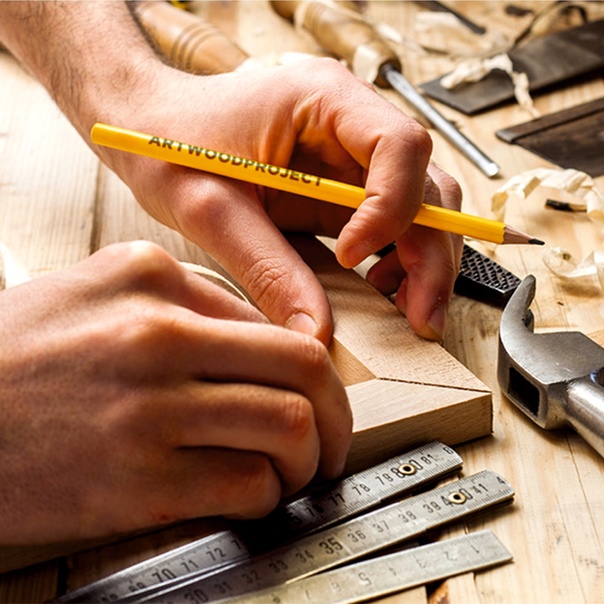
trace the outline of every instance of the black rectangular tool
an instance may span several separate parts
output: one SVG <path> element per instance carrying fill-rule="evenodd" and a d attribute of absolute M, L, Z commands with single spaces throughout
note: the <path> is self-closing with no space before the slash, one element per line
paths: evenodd
<path fill-rule="evenodd" d="M 460 269 L 454 288 L 455 293 L 498 306 L 503 307 L 521 282 L 519 278 L 496 262 L 467 245 L 464 245 Z"/>

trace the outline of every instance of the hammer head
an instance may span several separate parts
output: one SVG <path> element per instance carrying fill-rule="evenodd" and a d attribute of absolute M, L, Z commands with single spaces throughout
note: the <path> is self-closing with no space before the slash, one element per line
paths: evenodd
<path fill-rule="evenodd" d="M 580 332 L 533 333 L 534 319 L 529 307 L 535 295 L 536 283 L 534 276 L 530 275 L 524 279 L 508 302 L 502 315 L 499 333 L 498 380 L 504 394 L 535 422 L 543 428 L 550 429 L 562 427 L 567 421 L 567 389 L 573 381 L 598 373 L 604 368 L 604 348 Z"/>

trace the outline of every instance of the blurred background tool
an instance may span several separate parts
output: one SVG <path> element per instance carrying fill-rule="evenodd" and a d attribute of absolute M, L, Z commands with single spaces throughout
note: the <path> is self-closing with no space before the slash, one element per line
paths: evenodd
<path fill-rule="evenodd" d="M 222 32 L 193 13 L 183 10 L 168 2 L 146 0 L 135 3 L 135 13 L 141 25 L 153 43 L 174 66 L 191 73 L 204 74 L 212 74 L 229 72 L 236 69 L 249 59 L 248 55 Z"/>
<path fill-rule="evenodd" d="M 471 31 L 479 35 L 486 33 L 486 28 L 476 23 L 446 4 L 437 0 L 415 0 L 415 3 L 429 10 L 437 12 L 445 12 L 453 15 L 465 26 Z"/>
<path fill-rule="evenodd" d="M 449 121 L 431 105 L 428 101 L 402 74 L 400 60 L 393 50 L 372 26 L 356 11 L 349 9 L 350 3 L 346 3 L 346 7 L 319 1 L 271 0 L 270 4 L 280 16 L 306 29 L 324 49 L 346 62 L 357 76 L 383 87 L 391 86 L 395 90 L 424 117 L 453 145 L 488 177 L 495 177 L 499 172 L 499 166 L 488 157 L 469 140 Z"/>
<path fill-rule="evenodd" d="M 542 116 L 538 118 L 496 131 L 496 137 L 510 144 L 516 144 L 563 168 L 572 168 L 585 172 L 594 178 L 604 174 L 604 97 L 597 99 Z"/>
<path fill-rule="evenodd" d="M 598 79 L 604 67 L 604 18 L 571 29 L 539 36 L 509 50 L 508 55 L 516 72 L 526 74 L 529 82 L 529 92 L 533 95 L 567 87 L 590 75 Z M 450 74 L 445 74 L 435 79 L 422 83 L 420 87 L 429 97 L 468 115 L 473 115 L 498 107 L 514 99 L 514 86 L 508 74 L 496 68 L 478 82 L 464 82 L 451 89 L 444 87 L 441 82 Z"/>

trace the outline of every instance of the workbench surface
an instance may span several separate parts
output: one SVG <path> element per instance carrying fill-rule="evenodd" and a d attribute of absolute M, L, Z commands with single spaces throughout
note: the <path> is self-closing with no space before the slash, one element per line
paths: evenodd
<path fill-rule="evenodd" d="M 572 604 L 604 602 L 604 460 L 572 431 L 543 432 L 501 395 L 496 376 L 500 308 L 457 295 L 452 305 L 444 347 L 493 391 L 493 434 L 455 447 L 464 460 L 464 475 L 490 468 L 505 477 L 515 489 L 514 505 L 487 513 L 439 533 L 442 538 L 484 528 L 491 529 L 514 555 L 514 562 L 488 571 L 456 577 L 429 591 L 423 587 L 389 597 L 388 602 L 471 604 L 539 602 Z M 130 199 L 122 183 L 95 158 L 37 82 L 31 79 L 10 55 L 0 51 L 0 238 L 25 264 L 34 278 L 82 259 L 101 245 L 143 237 L 161 244 L 181 260 L 201 262 L 205 256 L 179 236 L 154 222 Z M 49 600 L 66 588 L 75 588 L 188 540 L 192 525 L 171 531 L 169 539 L 160 532 L 44 562 L 0 575 L 0 602 L 28 602 Z M 530 152 L 496 139 L 495 130 L 530 120 L 529 113 L 514 103 L 470 118 L 443 105 L 436 105 L 502 167 L 501 178 L 489 179 L 434 132 L 434 160 L 458 179 L 464 191 L 464 211 L 491 217 L 491 194 L 508 179 L 528 169 L 554 167 Z M 542 261 L 543 248 L 536 246 L 500 246 L 471 242 L 473 246 L 519 276 L 536 275 L 538 293 L 532 306 L 538 331 L 579 330 L 604 342 L 604 295 L 595 276 L 567 283 L 552 274 Z M 194 9 L 217 24 L 252 55 L 274 62 L 282 51 L 318 51 L 314 44 L 278 18 L 265 1 L 206 2 Z M 544 196 L 537 192 L 525 201 L 512 197 L 507 204 L 505 221 L 546 241 L 547 248 L 561 246 L 579 260 L 603 246 L 601 231 L 584 213 L 560 212 L 544 208 Z M 522 31 L 532 17 L 506 14 L 507 4 L 542 10 L 547 2 L 448 2 L 479 23 L 509 33 Z M 534 97 L 536 109 L 545 114 L 604 96 L 604 81 L 598 75 Z M 367 2 L 370 16 L 401 31 L 409 41 L 419 39 L 414 18 L 422 8 L 412 2 Z M 444 54 L 422 53 L 406 45 L 401 51 L 406 75 L 416 85 L 448 72 L 456 63 Z M 385 95 L 408 113 L 416 114 L 389 90 Z M 604 191 L 604 176 L 595 181 Z"/>

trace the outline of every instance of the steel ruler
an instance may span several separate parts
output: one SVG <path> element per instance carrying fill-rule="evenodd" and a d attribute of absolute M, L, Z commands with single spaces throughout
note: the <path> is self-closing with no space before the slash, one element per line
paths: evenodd
<path fill-rule="evenodd" d="M 133 594 L 175 581 L 192 573 L 208 572 L 218 567 L 251 557 L 299 537 L 324 528 L 380 505 L 394 497 L 408 494 L 461 468 L 462 460 L 454 450 L 439 442 L 432 442 L 360 472 L 340 480 L 280 507 L 263 519 L 234 523 L 231 530 L 222 531 L 144 561 L 74 591 L 56 600 L 56 602 L 119 601 Z"/>
<path fill-rule="evenodd" d="M 284 546 L 246 560 L 240 560 L 209 573 L 191 573 L 183 578 L 168 582 L 164 586 L 141 591 L 130 601 L 171 603 L 187 602 L 200 603 L 213 601 L 301 579 L 346 563 L 420 536 L 430 530 L 468 515 L 511 500 L 514 494 L 512 487 L 497 473 L 487 470 L 432 490 L 377 509 L 342 523 L 302 537 Z"/>
<path fill-rule="evenodd" d="M 485 569 L 512 560 L 512 556 L 491 531 L 486 530 L 409 549 L 328 571 L 291 583 L 284 584 L 219 601 L 225 604 L 247 604 L 254 602 L 313 604 L 320 602 L 338 604 L 362 602 L 444 579 L 459 574 Z"/>

